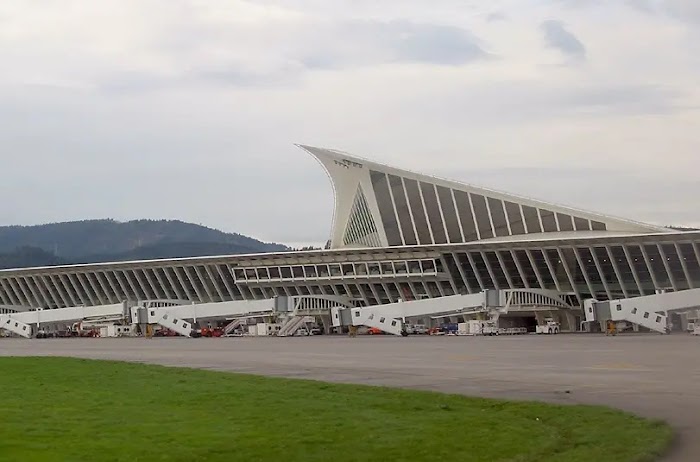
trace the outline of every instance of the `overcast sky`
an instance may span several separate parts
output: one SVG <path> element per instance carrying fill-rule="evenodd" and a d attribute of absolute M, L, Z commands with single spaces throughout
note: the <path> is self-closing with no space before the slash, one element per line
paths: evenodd
<path fill-rule="evenodd" d="M 525 195 L 657 224 L 700 226 L 700 3 L 696 0 L 434 0 L 290 0 L 280 1 L 196 0 L 127 0 L 73 1 L 23 0 L 0 2 L 0 224 L 31 224 L 92 218 L 176 218 L 283 243 L 323 243 L 329 234 L 333 204 L 331 183 L 316 162 L 292 143 L 331 147 L 390 164 Z"/>

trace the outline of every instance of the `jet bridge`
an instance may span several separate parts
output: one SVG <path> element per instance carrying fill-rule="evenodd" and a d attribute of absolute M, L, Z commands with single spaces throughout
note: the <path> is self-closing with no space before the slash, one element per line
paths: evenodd
<path fill-rule="evenodd" d="M 85 319 L 103 317 L 110 317 L 115 316 L 123 318 L 126 312 L 126 303 L 96 306 L 82 306 L 54 309 L 27 311 L 1 315 L 2 322 L 0 324 L 1 328 L 30 339 L 33 333 L 31 326 L 36 326 L 38 332 L 41 325 L 54 324 L 66 324 L 81 321 Z"/>
<path fill-rule="evenodd" d="M 444 297 L 406 302 L 402 302 L 351 309 L 352 325 L 357 326 L 364 326 L 377 328 L 385 332 L 396 335 L 401 335 L 404 330 L 404 318 L 442 314 L 459 314 L 466 311 L 479 310 L 487 306 L 487 292 L 482 292 L 477 294 L 448 296 Z M 334 321 L 337 316 L 333 316 Z"/>
<path fill-rule="evenodd" d="M 221 320 L 252 315 L 265 316 L 287 311 L 287 302 L 283 297 L 273 299 L 196 304 L 182 304 L 178 301 L 145 301 L 130 307 L 126 302 L 118 304 L 93 306 L 82 306 L 20 312 L 0 315 L 0 328 L 29 339 L 43 325 L 67 324 L 89 320 L 109 320 L 115 323 L 123 322 L 134 324 L 157 324 L 188 337 L 192 334 L 193 325 L 202 320 Z M 31 326 L 37 326 L 35 331 Z"/>
<path fill-rule="evenodd" d="M 586 322 L 599 322 L 603 323 L 608 320 L 617 321 L 627 321 L 660 333 L 668 333 L 668 321 L 669 313 L 687 311 L 700 307 L 700 289 L 692 289 L 675 292 L 670 292 L 645 296 L 600 302 L 593 300 L 585 300 L 584 307 Z"/>
<path fill-rule="evenodd" d="M 263 300 L 237 301 L 180 305 L 161 307 L 148 307 L 137 306 L 131 308 L 131 318 L 133 322 L 152 324 L 157 324 L 174 331 L 186 337 L 190 337 L 193 330 L 193 323 L 205 320 L 224 320 L 228 318 L 254 315 L 265 316 L 275 314 L 279 299 L 265 299 Z"/>
<path fill-rule="evenodd" d="M 457 295 L 421 300 L 400 302 L 366 307 L 345 309 L 338 307 L 331 310 L 333 325 L 337 327 L 344 325 L 373 327 L 394 335 L 402 335 L 406 318 L 424 317 L 429 316 L 433 318 L 453 316 L 464 316 L 485 313 L 491 320 L 497 320 L 500 316 L 510 313 L 543 311 L 548 312 L 560 311 L 568 315 L 580 308 L 571 304 L 567 299 L 567 295 L 555 291 L 536 289 L 512 289 L 510 290 L 486 290 L 475 294 Z"/>
<path fill-rule="evenodd" d="M 32 334 L 32 329 L 30 325 L 26 323 L 19 320 L 12 318 L 10 315 L 4 314 L 0 316 L 0 330 L 3 329 L 15 334 L 27 338 L 31 338 Z"/>

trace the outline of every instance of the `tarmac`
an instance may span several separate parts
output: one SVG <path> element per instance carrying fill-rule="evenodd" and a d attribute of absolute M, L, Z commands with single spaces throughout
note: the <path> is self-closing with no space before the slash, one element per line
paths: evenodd
<path fill-rule="evenodd" d="M 355 338 L 340 336 L 191 339 L 180 338 L 60 339 L 33 340 L 0 339 L 0 356 L 63 356 L 130 361 L 275 376 L 422 389 L 484 397 L 535 400 L 564 404 L 587 404 L 611 406 L 645 417 L 663 419 L 675 427 L 677 438 L 664 460 L 670 462 L 688 462 L 700 460 L 700 337 L 685 335 L 625 334 L 611 337 L 595 334 L 563 334 L 554 336 L 444 337 L 414 336 L 403 338 L 388 336 L 362 336 Z"/>

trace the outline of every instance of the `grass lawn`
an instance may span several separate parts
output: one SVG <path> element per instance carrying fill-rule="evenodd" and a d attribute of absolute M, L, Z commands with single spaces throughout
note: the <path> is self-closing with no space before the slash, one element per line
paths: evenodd
<path fill-rule="evenodd" d="M 267 461 L 385 461 L 538 461 L 586 462 L 595 461 L 651 461 L 668 443 L 672 435 L 668 426 L 602 407 L 564 406 L 478 399 L 427 392 L 282 379 L 126 363 L 57 358 L 0 358 L 0 460 L 5 461 Z"/>

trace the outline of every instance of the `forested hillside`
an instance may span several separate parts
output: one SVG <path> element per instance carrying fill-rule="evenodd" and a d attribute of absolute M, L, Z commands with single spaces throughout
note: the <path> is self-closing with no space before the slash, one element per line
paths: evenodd
<path fill-rule="evenodd" d="M 195 224 L 172 220 L 140 220 L 125 222 L 110 220 L 87 220 L 31 226 L 10 226 L 0 227 L 0 268 L 12 268 L 64 264 L 181 257 L 268 252 L 289 250 L 285 245 L 266 243 L 235 233 L 227 233 Z"/>

